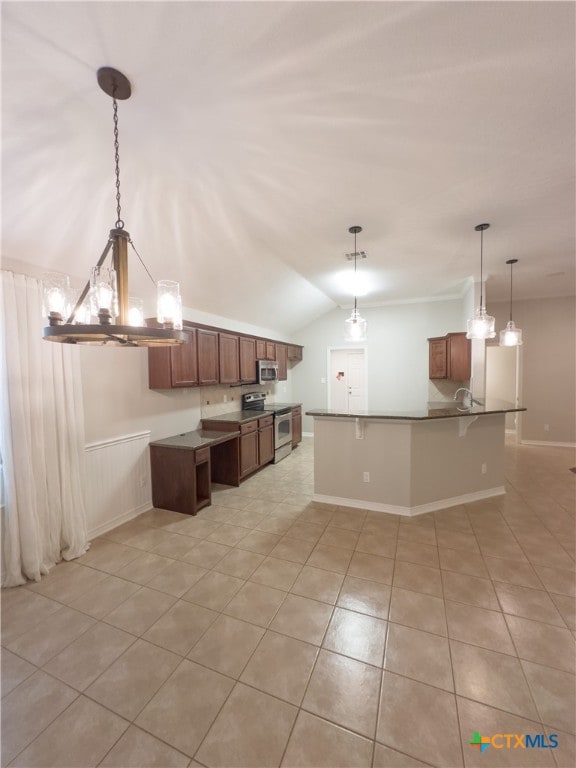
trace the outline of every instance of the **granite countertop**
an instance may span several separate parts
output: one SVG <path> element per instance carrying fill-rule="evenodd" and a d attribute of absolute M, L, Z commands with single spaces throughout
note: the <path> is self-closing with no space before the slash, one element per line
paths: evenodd
<path fill-rule="evenodd" d="M 199 430 L 183 433 L 149 443 L 153 446 L 172 447 L 189 450 L 195 450 L 201 448 L 208 447 L 239 437 L 239 432 L 227 432 L 212 430 Z"/>
<path fill-rule="evenodd" d="M 215 421 L 220 422 L 231 422 L 239 424 L 251 421 L 255 419 L 262 418 L 280 409 L 286 409 L 303 405 L 300 403 L 272 403 L 260 411 L 256 410 L 241 410 L 203 418 L 202 421 L 207 422 Z"/>
<path fill-rule="evenodd" d="M 448 401 L 444 402 L 427 402 L 423 407 L 402 411 L 392 408 L 386 411 L 378 410 L 362 410 L 346 412 L 330 409 L 313 409 L 306 411 L 306 415 L 318 417 L 368 418 L 373 419 L 416 420 L 426 420 L 467 416 L 478 416 L 492 414 L 525 411 L 526 408 L 503 401 L 491 399 L 481 405 L 473 404 L 470 408 L 466 408 L 459 402 Z"/>
<path fill-rule="evenodd" d="M 240 410 L 223 414 L 202 418 L 202 422 L 231 422 L 240 424 L 260 418 L 267 415 L 264 411 L 246 410 Z"/>
<path fill-rule="evenodd" d="M 277 402 L 269 404 L 265 404 L 264 411 L 273 412 L 290 409 L 302 406 L 302 402 L 292 403 L 275 403 Z"/>

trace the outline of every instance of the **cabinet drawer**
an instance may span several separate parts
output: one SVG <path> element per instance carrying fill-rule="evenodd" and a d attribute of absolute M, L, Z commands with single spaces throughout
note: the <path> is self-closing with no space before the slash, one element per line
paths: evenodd
<path fill-rule="evenodd" d="M 207 461 L 209 461 L 210 457 L 210 448 L 204 448 L 202 449 L 197 449 L 195 452 L 195 464 L 201 464 Z"/>
<path fill-rule="evenodd" d="M 240 426 L 240 431 L 242 435 L 257 431 L 258 427 L 258 420 L 256 419 Z"/>
<path fill-rule="evenodd" d="M 258 425 L 260 429 L 265 427 L 272 426 L 274 418 L 273 416 L 266 416 L 268 417 L 260 418 L 258 421 Z"/>

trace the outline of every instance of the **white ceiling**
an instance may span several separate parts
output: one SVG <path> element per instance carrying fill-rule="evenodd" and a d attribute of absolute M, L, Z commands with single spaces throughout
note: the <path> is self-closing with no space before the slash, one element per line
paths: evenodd
<path fill-rule="evenodd" d="M 337 305 L 350 306 L 350 265 L 343 254 L 354 250 L 349 225 L 363 226 L 357 245 L 369 254 L 358 270 L 370 285 L 359 306 L 462 294 L 471 275 L 478 279 L 480 243 L 474 224 L 490 221 L 484 247 L 488 302 L 508 299 L 508 258 L 519 258 L 514 275 L 515 299 L 574 294 L 574 3 L 562 2 L 473 2 L 167 2 L 3 3 L 2 14 L 3 141 L 3 256 L 86 278 L 115 222 L 111 101 L 96 84 L 96 69 L 107 64 L 123 71 L 132 82 L 133 96 L 119 105 L 123 208 L 125 224 L 154 277 L 181 280 L 184 305 L 290 333 Z M 135 257 L 131 264 L 131 292 L 147 293 L 152 287 Z"/>

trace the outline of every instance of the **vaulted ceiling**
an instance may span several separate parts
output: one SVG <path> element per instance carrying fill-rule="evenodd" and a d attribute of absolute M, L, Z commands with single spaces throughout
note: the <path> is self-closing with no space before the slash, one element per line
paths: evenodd
<path fill-rule="evenodd" d="M 86 278 L 115 221 L 111 99 L 98 88 L 95 71 L 105 64 L 122 70 L 132 82 L 132 98 L 119 104 L 123 219 L 152 276 L 181 280 L 184 305 L 289 333 L 338 305 L 350 306 L 351 268 L 344 255 L 354 249 L 349 226 L 362 225 L 357 246 L 369 255 L 357 268 L 368 285 L 363 306 L 462 295 L 471 277 L 479 278 L 480 241 L 473 225 L 490 221 L 484 244 L 488 302 L 508 297 L 507 259 L 516 257 L 515 298 L 574 294 L 574 3 L 565 2 L 73 2 L 4 3 L 2 9 L 3 143 L 3 257 Z M 147 294 L 152 286 L 136 258 L 131 261 L 131 293 Z"/>

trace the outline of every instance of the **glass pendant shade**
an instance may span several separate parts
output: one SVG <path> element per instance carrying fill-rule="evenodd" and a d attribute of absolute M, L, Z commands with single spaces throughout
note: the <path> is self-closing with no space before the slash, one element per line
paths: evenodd
<path fill-rule="evenodd" d="M 160 280 L 157 284 L 157 316 L 158 322 L 166 327 L 178 329 L 182 329 L 182 305 L 179 287 L 179 283 L 175 281 L 165 280 Z"/>
<path fill-rule="evenodd" d="M 129 297 L 128 325 L 135 327 L 139 327 L 144 326 L 144 303 L 142 299 L 137 297 Z"/>
<path fill-rule="evenodd" d="M 113 268 L 101 267 L 92 268 L 91 283 L 92 314 L 97 315 L 101 324 L 109 324 L 114 320 L 118 313 L 118 302 L 116 272 Z"/>
<path fill-rule="evenodd" d="M 367 321 L 361 317 L 357 309 L 353 309 L 351 315 L 345 322 L 345 340 L 355 342 L 366 340 L 367 328 Z"/>
<path fill-rule="evenodd" d="M 43 289 L 43 313 L 48 319 L 50 324 L 60 324 L 66 320 L 70 310 L 70 284 L 68 275 L 57 273 L 47 273 L 42 277 Z"/>
<path fill-rule="evenodd" d="M 75 308 L 72 318 L 72 322 L 76 324 L 90 324 L 91 320 L 91 303 L 89 299 L 85 300 L 76 308 L 77 305 L 81 295 L 81 290 L 74 290 L 72 293 L 71 307 Z"/>
<path fill-rule="evenodd" d="M 467 331 L 466 338 L 471 339 L 490 339 L 495 337 L 495 318 L 487 314 L 485 307 L 479 307 L 475 312 L 473 318 L 467 320 Z"/>
<path fill-rule="evenodd" d="M 514 321 L 510 320 L 504 330 L 500 331 L 499 345 L 509 347 L 519 346 L 523 344 L 522 337 L 522 330 L 516 327 Z"/>

